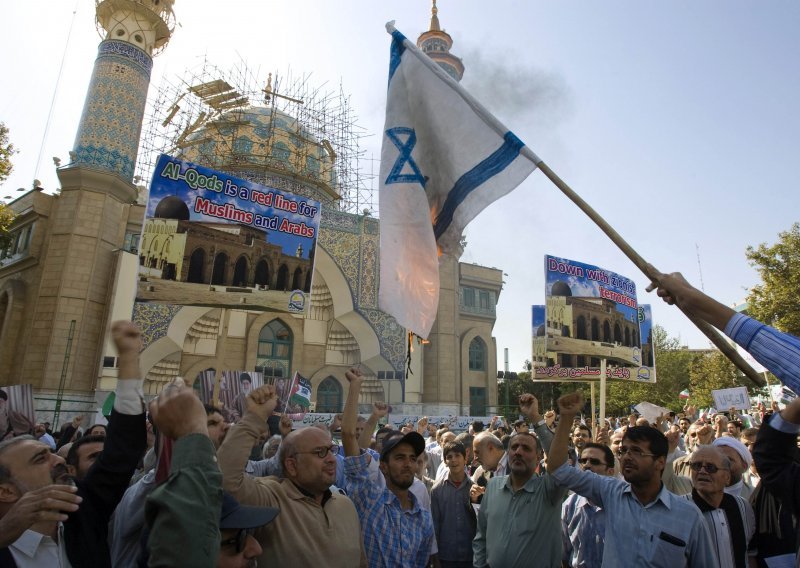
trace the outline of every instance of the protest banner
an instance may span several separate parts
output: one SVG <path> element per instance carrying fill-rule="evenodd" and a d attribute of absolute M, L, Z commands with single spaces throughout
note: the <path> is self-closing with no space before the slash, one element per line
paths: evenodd
<path fill-rule="evenodd" d="M 306 312 L 314 265 L 314 256 L 320 221 L 320 204 L 310 199 L 287 193 L 162 154 L 155 167 L 147 204 L 139 254 L 139 277 L 135 300 L 169 304 L 240 308 L 301 313 Z"/>
<path fill-rule="evenodd" d="M 0 440 L 24 434 L 32 434 L 36 421 L 34 406 L 33 388 L 31 384 L 20 384 L 0 387 Z"/>
<path fill-rule="evenodd" d="M 732 388 L 712 390 L 711 392 L 715 407 L 721 411 L 725 411 L 731 408 L 739 410 L 749 410 L 751 406 L 749 395 L 746 387 L 736 387 Z"/>
<path fill-rule="evenodd" d="M 652 340 L 652 313 L 649 305 L 638 305 L 635 285 L 630 279 L 592 265 L 554 257 L 547 255 L 545 259 L 547 305 L 532 307 L 532 345 L 533 379 L 594 381 L 600 379 L 601 359 L 606 359 L 606 378 L 654 383 L 656 379 L 654 354 Z"/>
<path fill-rule="evenodd" d="M 489 425 L 493 417 L 485 416 L 463 416 L 443 415 L 441 416 L 428 416 L 428 424 L 447 425 L 452 431 L 457 432 L 467 431 L 471 423 L 475 421 L 481 421 L 485 425 Z M 316 425 L 327 425 L 331 423 L 335 414 L 331 413 L 316 413 L 308 412 L 301 417 L 295 418 L 292 414 L 294 428 L 298 428 Z M 398 429 L 405 424 L 411 424 L 416 429 L 417 422 L 424 416 L 420 415 L 401 415 L 389 414 L 386 419 L 386 423 L 394 429 Z"/>

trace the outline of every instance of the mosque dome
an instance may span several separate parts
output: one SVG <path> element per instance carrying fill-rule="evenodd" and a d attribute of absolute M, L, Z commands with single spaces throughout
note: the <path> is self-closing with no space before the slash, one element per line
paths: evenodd
<path fill-rule="evenodd" d="M 553 284 L 551 291 L 551 296 L 564 296 L 571 297 L 572 293 L 569 285 L 562 281 L 558 281 Z"/>
<path fill-rule="evenodd" d="M 187 205 L 183 200 L 176 196 L 168 196 L 161 200 L 156 207 L 154 214 L 155 218 L 169 219 L 186 220 L 190 220 L 190 213 Z"/>
<path fill-rule="evenodd" d="M 187 136 L 180 146 L 179 158 L 232 173 L 261 170 L 289 177 L 318 188 L 330 199 L 338 197 L 336 173 L 333 164 L 335 156 L 329 142 L 316 139 L 298 119 L 274 107 L 249 106 L 224 112 Z M 251 177 L 244 174 L 240 177 Z"/>

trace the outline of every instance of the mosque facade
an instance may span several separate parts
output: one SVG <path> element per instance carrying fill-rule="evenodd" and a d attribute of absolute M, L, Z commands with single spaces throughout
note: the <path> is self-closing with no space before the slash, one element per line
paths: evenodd
<path fill-rule="evenodd" d="M 97 3 L 97 21 L 104 31 L 70 161 L 57 169 L 61 190 L 55 195 L 34 189 L 8 205 L 17 213 L 12 247 L 4 252 L 0 267 L 0 375 L 4 384 L 34 384 L 38 412 L 46 418 L 60 406 L 61 419 L 99 407 L 116 384 L 116 357 L 106 330 L 112 320 L 134 318 L 142 330 L 145 346 L 141 359 L 147 395 L 154 395 L 176 375 L 191 383 L 201 374 L 224 370 L 255 371 L 277 379 L 298 371 L 312 382 L 312 400 L 318 412 L 340 412 L 348 389 L 343 371 L 360 363 L 367 378 L 360 402 L 387 401 L 403 414 L 486 416 L 496 411 L 496 345 L 492 332 L 503 275 L 498 269 L 460 262 L 457 256 L 443 257 L 440 269 L 441 291 L 437 320 L 427 341 L 410 335 L 378 307 L 379 221 L 368 212 L 354 213 L 337 208 L 340 187 L 330 164 L 337 156 L 326 140 L 316 139 L 297 118 L 268 106 L 236 98 L 224 84 L 211 81 L 189 87 L 217 110 L 212 119 L 183 133 L 175 156 L 268 186 L 312 198 L 322 203 L 321 225 L 313 255 L 313 275 L 303 253 L 285 255 L 245 228 L 227 232 L 225 239 L 213 239 L 221 228 L 192 222 L 166 207 L 162 216 L 144 221 L 144 193 L 133 183 L 153 56 L 165 48 L 175 26 L 171 0 L 103 0 Z M 305 314 L 265 312 L 242 307 L 182 306 L 134 302 L 137 274 L 143 265 L 158 272 L 162 278 L 233 286 L 307 290 L 310 304 Z M 465 67 L 450 51 L 453 39 L 440 27 L 435 1 L 430 28 L 419 37 L 418 45 L 457 81 Z"/>

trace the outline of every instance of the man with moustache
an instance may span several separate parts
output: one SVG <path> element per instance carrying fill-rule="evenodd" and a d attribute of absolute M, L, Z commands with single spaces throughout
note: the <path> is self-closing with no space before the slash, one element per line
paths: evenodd
<path fill-rule="evenodd" d="M 403 434 L 399 432 L 390 433 L 384 438 L 380 453 L 380 470 L 385 479 L 385 487 L 370 480 L 368 468 L 371 456 L 360 449 L 356 429 L 358 399 L 363 379 L 361 372 L 354 368 L 345 373 L 350 385 L 342 420 L 342 440 L 345 451 L 345 489 L 354 502 L 360 518 L 366 552 L 370 568 L 421 568 L 431 565 L 438 566 L 438 559 L 431 553 L 434 536 L 434 528 L 431 513 L 420 506 L 417 497 L 409 490 L 413 483 L 417 457 L 425 450 L 424 438 L 414 431 Z"/>
<path fill-rule="evenodd" d="M 671 493 L 663 486 L 661 479 L 668 451 L 668 442 L 664 435 L 654 428 L 646 426 L 627 428 L 618 452 L 625 481 L 571 467 L 566 462 L 571 419 L 583 408 L 584 401 L 579 391 L 561 397 L 557 402 L 562 416 L 547 459 L 547 470 L 559 484 L 574 491 L 605 510 L 609 525 L 614 525 L 614 531 L 607 531 L 605 538 L 602 565 L 607 566 L 644 566 L 657 568 L 712 567 L 719 565 L 713 552 L 708 531 L 699 510 L 686 500 Z"/>
<path fill-rule="evenodd" d="M 563 564 L 572 568 L 598 568 L 602 565 L 603 545 L 605 537 L 606 517 L 604 510 L 581 495 L 573 493 L 563 502 L 561 519 L 563 544 Z M 614 456 L 609 446 L 590 442 L 585 444 L 578 462 L 580 468 L 604 476 L 614 476 Z"/>
<path fill-rule="evenodd" d="M 266 385 L 252 391 L 246 399 L 247 407 L 242 421 L 230 428 L 218 452 L 218 460 L 223 476 L 223 488 L 244 506 L 277 507 L 281 512 L 274 522 L 255 531 L 254 535 L 264 551 L 258 559 L 258 566 L 289 566 L 347 568 L 366 565 L 361 539 L 358 515 L 350 499 L 329 489 L 335 480 L 337 446 L 333 444 L 329 430 L 311 427 L 294 430 L 284 438 L 278 454 L 285 479 L 266 477 L 254 478 L 244 472 L 254 441 L 267 432 L 267 421 L 278 403 L 274 386 Z"/>
<path fill-rule="evenodd" d="M 755 516 L 749 502 L 739 496 L 726 493 L 726 487 L 729 486 L 732 462 L 717 446 L 703 446 L 694 452 L 690 461 L 691 477 L 693 487 L 690 498 L 701 511 L 708 527 L 714 551 L 721 567 L 744 568 L 748 566 L 747 546 L 755 532 Z"/>
<path fill-rule="evenodd" d="M 76 488 L 63 485 L 70 482 L 64 459 L 53 453 L 48 445 L 30 436 L 19 437 L 0 444 L 0 547 L 0 566 L 63 566 L 103 568 L 112 566 L 107 541 L 109 519 L 124 493 L 146 446 L 145 416 L 139 358 L 142 343 L 138 329 L 130 322 L 116 322 L 111 328 L 112 337 L 119 353 L 119 374 L 114 405 L 103 449 Z"/>
<path fill-rule="evenodd" d="M 538 462 L 538 439 L 531 433 L 517 432 L 510 437 L 507 456 L 510 474 L 506 476 L 494 477 L 488 481 L 478 515 L 477 533 L 473 542 L 474 564 L 476 568 L 494 567 L 513 568 L 531 567 L 556 568 L 560 566 L 562 552 L 560 516 L 562 499 L 565 493 L 548 473 L 540 476 L 535 473 Z"/>

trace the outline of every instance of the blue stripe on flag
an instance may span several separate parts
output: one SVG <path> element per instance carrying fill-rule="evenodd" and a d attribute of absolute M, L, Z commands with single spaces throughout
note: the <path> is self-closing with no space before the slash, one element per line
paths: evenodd
<path fill-rule="evenodd" d="M 435 238 L 438 240 L 446 231 L 452 222 L 455 211 L 471 192 L 493 177 L 501 172 L 515 160 L 524 144 L 513 132 L 509 131 L 504 135 L 504 143 L 496 151 L 471 170 L 462 175 L 450 191 L 440 212 L 436 219 L 434 227 Z"/>
<path fill-rule="evenodd" d="M 400 65 L 402 56 L 405 50 L 404 42 L 406 38 L 401 32 L 394 30 L 391 34 L 393 38 L 390 50 L 390 59 L 389 78 L 388 82 L 390 83 L 393 76 L 396 70 Z"/>

